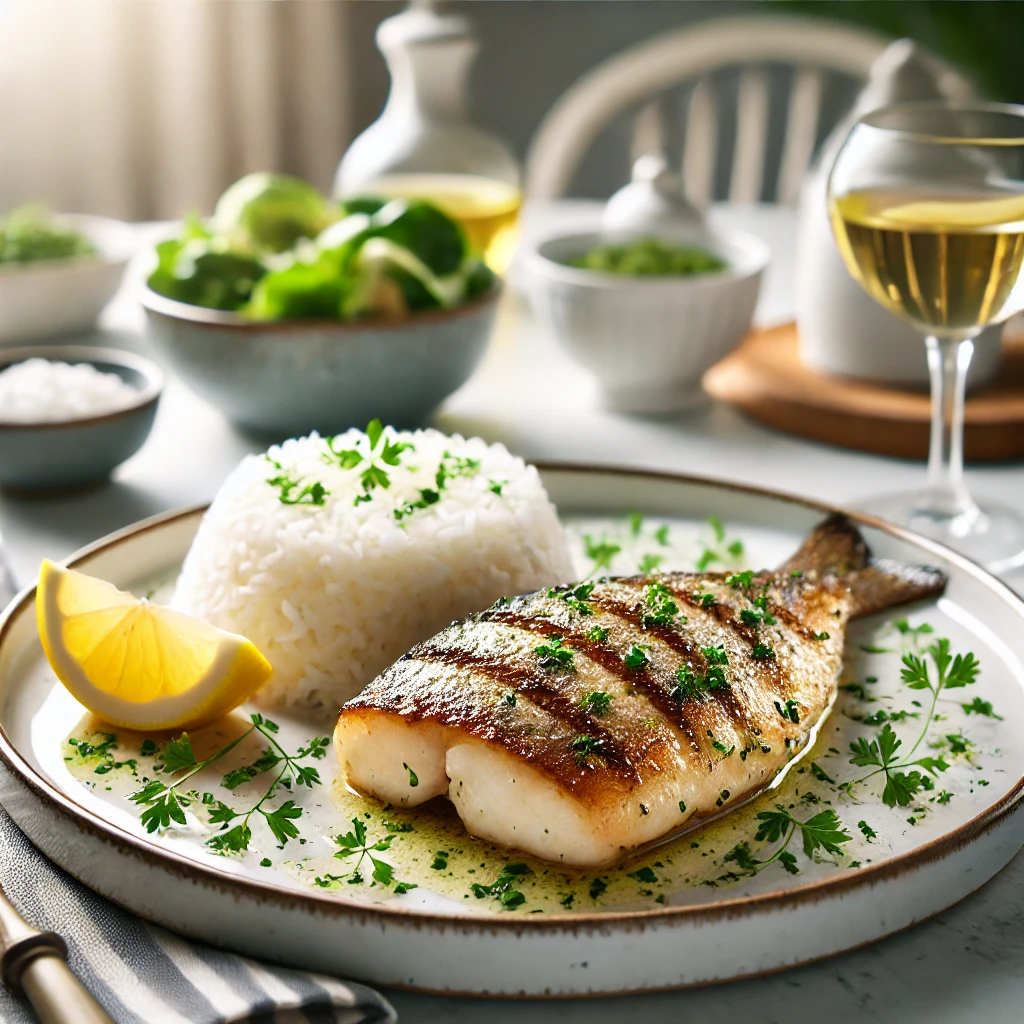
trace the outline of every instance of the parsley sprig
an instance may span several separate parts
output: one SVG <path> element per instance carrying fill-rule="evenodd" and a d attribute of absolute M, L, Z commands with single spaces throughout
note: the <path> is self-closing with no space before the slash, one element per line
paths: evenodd
<path fill-rule="evenodd" d="M 575 670 L 573 649 L 564 646 L 563 638 L 559 636 L 550 636 L 549 643 L 539 645 L 533 649 L 540 660 L 540 667 L 546 671 L 551 672 L 565 671 L 570 672 Z"/>
<path fill-rule="evenodd" d="M 930 691 L 931 701 L 923 725 L 910 749 L 903 755 L 898 754 L 903 743 L 888 722 L 873 740 L 861 736 L 851 747 L 850 763 L 862 767 L 870 767 L 874 770 L 859 778 L 843 784 L 843 788 L 848 794 L 855 787 L 880 774 L 886 778 L 882 798 L 887 807 L 908 806 L 919 791 L 934 789 L 934 778 L 949 767 L 944 757 L 914 756 L 928 734 L 940 696 L 945 690 L 963 688 L 976 682 L 980 665 L 972 653 L 953 655 L 948 638 L 938 638 L 925 649 L 924 657 L 912 651 L 905 652 L 902 658 L 901 680 L 909 689 Z M 911 629 L 900 629 L 904 635 L 919 635 L 932 632 L 931 627 Z M 951 743 L 950 750 L 957 752 Z"/>
<path fill-rule="evenodd" d="M 328 464 L 336 464 L 345 470 L 361 468 L 360 477 L 362 492 L 354 500 L 355 505 L 372 500 L 372 491 L 378 488 L 386 489 L 390 487 L 390 477 L 386 467 L 398 467 L 402 452 L 414 449 L 411 443 L 393 440 L 388 437 L 381 421 L 375 418 L 368 423 L 365 432 L 365 445 L 357 439 L 355 447 L 346 449 L 338 447 L 341 442 L 341 435 L 325 440 L 326 450 L 323 457 Z"/>
<path fill-rule="evenodd" d="M 352 831 L 337 835 L 334 840 L 339 848 L 334 854 L 335 858 L 346 861 L 353 857 L 359 857 L 349 872 L 338 875 L 329 874 L 317 877 L 314 882 L 320 887 L 329 888 L 335 883 L 346 880 L 348 884 L 361 885 L 365 880 L 360 870 L 366 858 L 370 861 L 372 878 L 371 887 L 378 884 L 385 887 L 395 886 L 394 894 L 401 895 L 418 886 L 414 883 L 399 882 L 395 879 L 392 865 L 373 854 L 387 851 L 398 833 L 390 831 L 382 839 L 370 842 L 365 822 L 358 816 L 351 819 Z"/>
<path fill-rule="evenodd" d="M 727 564 L 743 557 L 745 550 L 743 542 L 738 539 L 728 539 L 726 529 L 721 519 L 716 516 L 711 516 L 708 521 L 714 540 L 710 543 L 702 541 L 703 551 L 696 563 L 696 572 L 705 572 L 714 563 Z"/>
<path fill-rule="evenodd" d="M 656 582 L 651 584 L 646 588 L 644 613 L 642 619 L 643 628 L 649 628 L 653 626 L 665 626 L 677 623 L 686 623 L 686 616 L 680 616 L 679 606 L 672 591 L 663 584 Z"/>
<path fill-rule="evenodd" d="M 817 850 L 837 858 L 844 854 L 843 844 L 851 841 L 852 837 L 834 810 L 830 808 L 822 811 L 805 821 L 800 821 L 781 805 L 776 805 L 776 810 L 759 812 L 755 817 L 758 823 L 755 841 L 769 844 L 782 843 L 773 853 L 764 859 L 754 857 L 748 842 L 742 842 L 724 855 L 723 862 L 735 864 L 739 873 L 731 871 L 715 881 L 733 881 L 740 877 L 751 877 L 777 861 L 790 875 L 799 873 L 796 856 L 788 849 L 793 838 L 799 833 L 802 840 L 804 854 L 812 860 Z"/>
<path fill-rule="evenodd" d="M 172 821 L 183 826 L 186 822 L 185 810 L 198 803 L 208 808 L 208 822 L 222 828 L 205 842 L 207 846 L 219 853 L 234 853 L 248 850 L 251 840 L 251 820 L 255 814 L 263 818 L 281 846 L 300 834 L 295 821 L 302 816 L 302 808 L 291 799 L 272 809 L 268 806 L 279 789 L 291 790 L 293 785 L 311 788 L 321 783 L 317 768 L 300 763 L 306 759 L 323 760 L 330 743 L 329 737 L 315 737 L 293 754 L 288 754 L 276 739 L 278 725 L 259 714 L 252 714 L 250 727 L 233 740 L 204 760 L 197 760 L 187 732 L 169 741 L 156 755 L 155 768 L 166 774 L 185 773 L 169 784 L 157 779 L 148 781 L 143 789 L 131 795 L 130 800 L 142 806 L 139 819 L 150 833 L 169 827 Z M 201 798 L 196 791 L 183 789 L 185 784 L 204 769 L 218 761 L 256 731 L 270 743 L 254 762 L 225 773 L 220 784 L 226 789 L 232 790 L 278 768 L 269 786 L 248 808 L 240 812 L 206 792 Z"/>

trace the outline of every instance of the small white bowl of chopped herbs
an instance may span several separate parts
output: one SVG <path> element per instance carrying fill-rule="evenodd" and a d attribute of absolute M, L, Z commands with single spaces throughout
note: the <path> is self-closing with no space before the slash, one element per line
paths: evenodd
<path fill-rule="evenodd" d="M 55 215 L 39 203 L 16 208 L 0 220 L 0 344 L 24 343 L 89 330 L 118 289 L 136 243 L 135 231 L 127 223 L 102 217 L 79 214 Z"/>
<path fill-rule="evenodd" d="M 132 353 L 114 349 L 65 345 L 0 349 L 0 486 L 26 491 L 60 491 L 105 481 L 116 468 L 139 450 L 150 434 L 163 385 L 163 375 L 155 364 Z"/>
<path fill-rule="evenodd" d="M 750 326 L 770 252 L 766 245 L 746 233 L 714 231 L 701 227 L 667 227 L 654 234 L 649 230 L 608 231 L 562 236 L 541 241 L 525 253 L 526 284 L 536 315 L 556 335 L 572 356 L 597 378 L 603 403 L 609 410 L 634 414 L 665 414 L 702 406 L 707 400 L 700 383 L 705 371 L 737 347 Z"/>

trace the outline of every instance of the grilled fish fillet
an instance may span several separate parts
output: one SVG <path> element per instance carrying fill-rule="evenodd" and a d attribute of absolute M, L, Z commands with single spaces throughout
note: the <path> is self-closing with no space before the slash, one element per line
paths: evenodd
<path fill-rule="evenodd" d="M 634 848 L 747 799 L 768 785 L 806 743 L 832 703 L 841 666 L 844 631 L 849 618 L 942 592 L 946 578 L 937 570 L 870 561 L 864 540 L 849 521 L 835 515 L 817 527 L 797 554 L 778 570 L 759 574 L 669 573 L 557 588 L 500 602 L 418 645 L 343 707 L 333 737 L 347 785 L 391 804 L 410 807 L 447 794 L 471 834 L 549 861 L 580 867 L 607 866 Z"/>

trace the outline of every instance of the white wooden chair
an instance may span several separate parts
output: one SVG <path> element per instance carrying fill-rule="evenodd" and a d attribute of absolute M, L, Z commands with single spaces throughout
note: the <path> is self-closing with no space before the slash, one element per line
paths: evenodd
<path fill-rule="evenodd" d="M 731 67 L 739 71 L 728 200 L 743 204 L 771 198 L 780 203 L 794 203 L 819 136 L 822 95 L 826 75 L 835 74 L 865 82 L 872 64 L 892 40 L 872 32 L 800 17 L 752 16 L 718 19 L 670 32 L 632 47 L 590 70 L 557 101 L 538 129 L 527 156 L 526 189 L 530 199 L 552 199 L 564 194 L 592 143 L 614 119 L 635 109 L 634 153 L 662 149 L 664 118 L 661 101 L 665 94 L 689 85 L 682 150 L 682 176 L 689 200 L 701 206 L 713 199 L 719 130 L 720 103 L 710 76 Z M 764 195 L 771 89 L 770 67 L 780 65 L 794 69 L 787 104 L 785 133 L 773 197 Z"/>

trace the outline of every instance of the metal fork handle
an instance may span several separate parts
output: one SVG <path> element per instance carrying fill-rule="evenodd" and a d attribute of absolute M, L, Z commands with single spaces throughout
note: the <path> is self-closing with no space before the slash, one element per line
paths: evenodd
<path fill-rule="evenodd" d="M 63 939 L 55 933 L 39 931 L 26 923 L 0 891 L 0 942 L 4 951 L 0 955 L 0 979 L 13 992 L 25 995 L 32 1005 L 41 1024 L 114 1024 L 111 1019 L 73 973 L 66 962 L 67 948 Z"/>

